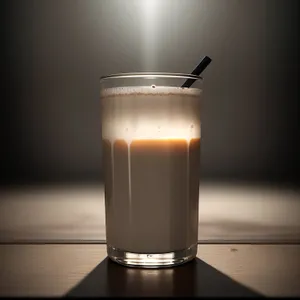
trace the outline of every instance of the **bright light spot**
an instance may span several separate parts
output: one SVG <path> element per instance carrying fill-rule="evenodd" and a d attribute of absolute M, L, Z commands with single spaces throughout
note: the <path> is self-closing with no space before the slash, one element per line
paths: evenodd
<path fill-rule="evenodd" d="M 151 13 L 153 12 L 156 7 L 157 1 L 158 0 L 143 0 L 142 3 L 143 1 L 143 5 L 146 12 Z"/>

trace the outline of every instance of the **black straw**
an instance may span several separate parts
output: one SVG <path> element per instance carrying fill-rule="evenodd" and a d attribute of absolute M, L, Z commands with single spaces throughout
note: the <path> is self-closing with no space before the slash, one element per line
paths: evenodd
<path fill-rule="evenodd" d="M 191 74 L 200 76 L 199 75 L 206 69 L 206 67 L 209 65 L 212 60 L 207 56 L 205 56 L 192 72 Z M 181 86 L 183 87 L 187 87 L 187 88 L 191 87 L 191 85 L 197 80 L 195 79 L 187 79 L 183 85 Z"/>

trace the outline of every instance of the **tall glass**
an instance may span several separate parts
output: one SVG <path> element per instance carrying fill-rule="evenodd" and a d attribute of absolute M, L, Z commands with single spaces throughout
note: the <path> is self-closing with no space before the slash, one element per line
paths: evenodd
<path fill-rule="evenodd" d="M 101 96 L 103 163 L 105 182 L 105 204 L 107 249 L 108 255 L 112 260 L 124 265 L 155 268 L 179 265 L 193 259 L 197 253 L 198 229 L 199 173 L 200 151 L 200 101 L 202 78 L 195 75 L 171 73 L 123 73 L 100 78 Z M 196 82 L 189 88 L 180 87 L 187 80 Z"/>

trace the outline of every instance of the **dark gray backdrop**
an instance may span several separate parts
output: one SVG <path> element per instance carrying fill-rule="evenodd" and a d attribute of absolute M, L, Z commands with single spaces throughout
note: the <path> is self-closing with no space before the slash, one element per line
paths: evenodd
<path fill-rule="evenodd" d="M 190 72 L 203 55 L 210 55 L 214 61 L 205 72 L 205 105 L 202 112 L 202 136 L 201 177 L 209 179 L 231 179 L 285 180 L 296 181 L 299 168 L 299 147 L 295 144 L 298 138 L 297 111 L 299 98 L 298 79 L 299 56 L 298 29 L 299 3 L 295 0 L 166 0 L 162 1 L 120 0 L 43 0 L 1 1 L 1 131 L 0 153 L 1 175 L 1 184 L 57 181 L 70 182 L 96 181 L 101 180 L 102 174 L 100 130 L 99 77 L 108 73 L 140 71 Z"/>

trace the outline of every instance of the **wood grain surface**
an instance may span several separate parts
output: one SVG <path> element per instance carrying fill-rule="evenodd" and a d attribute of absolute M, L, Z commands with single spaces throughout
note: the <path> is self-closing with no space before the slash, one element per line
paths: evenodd
<path fill-rule="evenodd" d="M 106 245 L 0 245 L 0 296 L 60 296 L 64 295 L 85 278 L 106 256 Z M 242 245 L 232 244 L 230 245 L 199 245 L 198 255 L 200 259 L 242 285 L 248 288 L 267 296 L 300 296 L 300 245 Z M 106 278 L 96 278 L 101 282 Z M 99 276 L 105 277 L 106 272 Z"/>

